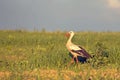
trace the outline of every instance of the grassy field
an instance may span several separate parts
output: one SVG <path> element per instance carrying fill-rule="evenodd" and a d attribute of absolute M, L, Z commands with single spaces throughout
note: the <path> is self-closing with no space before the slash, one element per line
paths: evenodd
<path fill-rule="evenodd" d="M 78 65 L 74 64 L 69 67 L 65 66 L 70 62 L 71 58 L 68 54 L 69 54 L 65 46 L 67 39 L 64 35 L 65 35 L 65 32 L 55 31 L 57 32 L 48 32 L 44 31 L 38 32 L 30 32 L 18 30 L 14 31 L 2 31 L 1 29 L 0 34 L 0 80 L 119 80 L 120 78 L 120 32 L 76 32 L 76 33 L 73 39 L 73 43 L 78 44 L 79 44 L 85 48 L 92 56 L 94 55 L 93 59 L 89 59 L 87 63 L 81 64 L 83 63 L 79 63 Z"/>

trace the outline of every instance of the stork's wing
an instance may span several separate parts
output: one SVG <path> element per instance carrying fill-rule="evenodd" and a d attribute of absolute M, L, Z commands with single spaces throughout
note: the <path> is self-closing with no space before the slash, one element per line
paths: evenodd
<path fill-rule="evenodd" d="M 81 49 L 79 50 L 71 50 L 71 51 L 84 56 L 87 58 L 90 58 L 91 57 L 89 53 L 83 48 L 81 46 L 77 46 Z"/>

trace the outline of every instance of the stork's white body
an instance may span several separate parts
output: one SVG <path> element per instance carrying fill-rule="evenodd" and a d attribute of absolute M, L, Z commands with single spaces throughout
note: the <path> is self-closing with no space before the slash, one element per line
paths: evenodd
<path fill-rule="evenodd" d="M 77 53 L 70 51 L 73 50 L 81 50 L 81 48 L 80 48 L 76 45 L 70 42 L 67 42 L 66 46 L 69 52 L 75 57 L 80 56 L 84 56 L 81 54 L 75 54 Z"/>

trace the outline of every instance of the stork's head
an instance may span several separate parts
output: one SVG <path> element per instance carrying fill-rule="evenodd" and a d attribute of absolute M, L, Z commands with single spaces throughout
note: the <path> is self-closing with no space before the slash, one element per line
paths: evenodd
<path fill-rule="evenodd" d="M 69 37 L 74 35 L 74 32 L 72 31 L 70 31 L 66 33 L 66 37 Z"/>

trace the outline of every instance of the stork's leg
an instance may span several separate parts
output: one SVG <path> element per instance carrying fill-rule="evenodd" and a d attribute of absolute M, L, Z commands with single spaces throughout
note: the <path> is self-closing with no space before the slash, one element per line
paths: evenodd
<path fill-rule="evenodd" d="M 71 63 L 74 63 L 74 56 L 71 61 Z"/>
<path fill-rule="evenodd" d="M 78 58 L 76 56 L 76 62 L 78 65 Z"/>
<path fill-rule="evenodd" d="M 73 62 L 74 64 L 74 58 L 73 56 L 71 62 L 66 66 L 69 67 Z"/>

